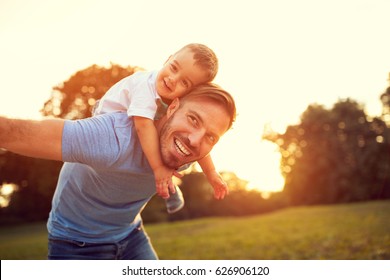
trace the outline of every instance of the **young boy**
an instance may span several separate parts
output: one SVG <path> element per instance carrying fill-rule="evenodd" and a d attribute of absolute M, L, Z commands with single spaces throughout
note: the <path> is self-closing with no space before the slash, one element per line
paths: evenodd
<path fill-rule="evenodd" d="M 110 88 L 97 105 L 94 115 L 117 111 L 127 111 L 129 117 L 133 118 L 141 145 L 155 176 L 156 188 L 158 194 L 166 200 L 168 214 L 179 211 L 184 205 L 184 200 L 179 188 L 173 185 L 172 176 L 182 177 L 179 173 L 165 166 L 161 159 L 159 148 L 159 141 L 153 120 L 159 118 L 165 111 L 166 107 L 173 99 L 181 97 L 190 91 L 195 86 L 212 81 L 216 76 L 218 69 L 218 60 L 214 52 L 206 46 L 201 44 L 188 44 L 170 56 L 161 69 L 157 71 L 143 72 L 137 72 L 123 79 Z M 216 170 L 211 158 L 209 155 L 198 161 L 208 180 L 214 189 L 214 194 L 217 199 L 223 198 L 228 191 L 226 184 Z M 175 143 L 178 155 L 186 156 L 189 152 L 180 140 Z M 209 141 L 215 141 L 211 135 Z"/>

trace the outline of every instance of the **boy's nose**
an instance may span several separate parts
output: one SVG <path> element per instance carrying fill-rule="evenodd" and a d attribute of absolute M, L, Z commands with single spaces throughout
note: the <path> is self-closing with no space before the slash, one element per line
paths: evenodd
<path fill-rule="evenodd" d="M 181 71 L 177 71 L 179 72 L 171 73 L 171 75 L 170 76 L 175 83 L 179 81 L 179 80 L 183 78 L 183 73 L 182 75 Z"/>
<path fill-rule="evenodd" d="M 168 80 L 168 83 L 170 87 L 174 87 L 176 84 L 175 78 L 171 76 L 169 76 L 167 80 Z"/>

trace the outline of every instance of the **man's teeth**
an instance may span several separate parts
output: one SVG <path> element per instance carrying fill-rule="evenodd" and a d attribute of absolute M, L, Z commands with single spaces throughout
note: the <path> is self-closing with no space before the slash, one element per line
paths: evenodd
<path fill-rule="evenodd" d="M 177 151 L 183 155 L 184 156 L 189 156 L 190 154 L 190 153 L 181 143 L 181 142 L 176 139 L 174 140 L 176 141 L 174 141 L 176 145 L 175 146 Z"/>

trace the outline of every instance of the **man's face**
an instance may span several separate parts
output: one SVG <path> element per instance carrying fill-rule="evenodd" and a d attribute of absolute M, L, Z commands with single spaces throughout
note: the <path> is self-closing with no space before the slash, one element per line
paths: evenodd
<path fill-rule="evenodd" d="M 176 169 L 187 163 L 199 160 L 209 153 L 222 135 L 227 131 L 229 124 L 229 115 L 221 105 L 209 101 L 203 98 L 201 99 L 187 101 L 179 107 L 179 102 L 176 98 L 169 108 L 176 106 L 173 111 L 168 110 L 168 118 L 161 130 L 160 135 L 160 140 L 162 159 L 166 166 Z"/>
<path fill-rule="evenodd" d="M 170 100 L 180 97 L 189 92 L 193 87 L 202 83 L 207 82 L 207 75 L 204 69 L 199 66 L 195 65 L 195 61 L 193 57 L 193 53 L 189 50 L 184 50 L 170 57 L 159 72 L 157 76 L 156 87 L 158 94 L 163 98 Z"/>

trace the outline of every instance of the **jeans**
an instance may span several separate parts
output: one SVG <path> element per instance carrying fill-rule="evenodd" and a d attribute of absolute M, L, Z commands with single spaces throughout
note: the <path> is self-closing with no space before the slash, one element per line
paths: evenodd
<path fill-rule="evenodd" d="M 59 239 L 54 238 L 49 235 L 48 252 L 48 259 L 55 260 L 55 259 L 68 260 L 157 260 L 158 258 L 156 253 L 151 244 L 148 236 L 141 225 L 132 231 L 125 239 L 116 243 L 89 243 L 71 240 Z"/>

